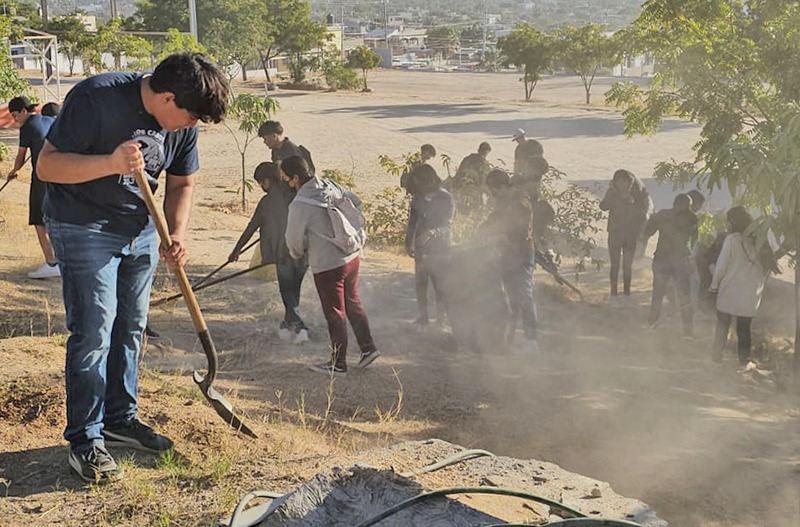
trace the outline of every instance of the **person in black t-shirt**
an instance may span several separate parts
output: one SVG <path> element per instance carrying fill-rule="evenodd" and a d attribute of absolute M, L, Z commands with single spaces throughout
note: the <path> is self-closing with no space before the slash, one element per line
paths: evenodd
<path fill-rule="evenodd" d="M 312 174 L 316 172 L 311 156 L 310 151 L 301 145 L 297 145 L 288 138 L 284 136 L 284 129 L 279 121 L 266 121 L 259 127 L 258 134 L 263 140 L 265 145 L 271 150 L 271 161 L 279 165 L 281 161 L 293 156 L 299 156 L 305 160 Z"/>
<path fill-rule="evenodd" d="M 29 196 L 29 215 L 28 224 L 34 226 L 46 262 L 34 271 L 28 273 L 28 278 L 41 279 L 55 277 L 59 278 L 60 274 L 50 240 L 46 230 L 42 213 L 45 190 L 45 184 L 37 176 L 37 164 L 39 153 L 44 143 L 45 138 L 55 119 L 35 113 L 36 107 L 26 96 L 18 96 L 9 101 L 8 108 L 11 115 L 16 122 L 21 125 L 20 129 L 19 146 L 14 165 L 7 179 L 15 179 L 19 171 L 25 163 L 29 148 L 32 168 L 31 181 Z"/>
<path fill-rule="evenodd" d="M 49 132 L 38 160 L 39 178 L 47 182 L 44 215 L 62 276 L 67 325 L 70 332 L 65 360 L 67 424 L 64 436 L 70 442 L 69 464 L 78 476 L 88 482 L 118 480 L 123 474 L 105 445 L 136 448 L 152 452 L 168 451 L 174 444 L 138 419 L 138 360 L 147 319 L 151 284 L 160 254 L 172 268 L 185 266 L 187 258 L 185 239 L 191 206 L 195 172 L 199 169 L 197 148 L 198 122 L 220 122 L 226 113 L 230 90 L 225 75 L 205 56 L 195 53 L 177 53 L 160 62 L 151 76 L 132 73 L 106 73 L 84 80 L 70 91 L 59 115 Z M 154 225 L 132 173 L 143 169 L 153 192 L 158 188 L 160 172 L 166 171 L 164 210 L 173 244 L 160 248 Z"/>

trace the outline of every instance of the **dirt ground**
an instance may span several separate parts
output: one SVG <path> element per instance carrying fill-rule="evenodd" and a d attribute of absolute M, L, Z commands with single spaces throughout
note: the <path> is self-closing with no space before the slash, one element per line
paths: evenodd
<path fill-rule="evenodd" d="M 698 320 L 696 341 L 681 341 L 674 314 L 653 332 L 644 329 L 651 279 L 648 259 L 637 262 L 633 298 L 624 306 L 607 302 L 607 269 L 577 276 L 587 302 L 581 302 L 537 269 L 537 295 L 542 324 L 541 355 L 449 351 L 444 332 L 415 333 L 409 323 L 415 316 L 412 261 L 391 251 L 366 250 L 362 262 L 362 294 L 383 356 L 371 368 L 330 384 L 304 367 L 325 355 L 326 331 L 311 280 L 307 278 L 301 309 L 311 329 L 312 342 L 296 348 L 276 338 L 281 306 L 276 283 L 246 278 L 201 292 L 198 297 L 221 356 L 220 383 L 262 437 L 255 442 L 234 437 L 203 402 L 190 378 L 191 369 L 204 369 L 205 360 L 183 303 L 153 310 L 150 323 L 162 336 L 151 341 L 145 356 L 141 404 L 145 418 L 173 436 L 186 463 L 182 470 L 146 456 L 125 463 L 132 477 L 117 489 L 84 488 L 69 473 L 62 439 L 64 318 L 58 281 L 30 281 L 24 274 L 41 263 L 35 233 L 25 225 L 27 193 L 24 183 L 12 183 L 0 195 L 0 314 L 0 497 L 0 525 L 210 525 L 219 513 L 229 512 L 240 495 L 254 488 L 285 490 L 352 453 L 408 439 L 436 438 L 513 457 L 542 459 L 611 484 L 617 492 L 645 501 L 673 526 L 720 527 L 754 525 L 792 527 L 800 524 L 800 414 L 797 397 L 782 389 L 783 375 L 737 375 L 733 351 L 720 366 L 709 361 L 713 321 Z M 511 133 L 519 127 L 543 142 L 548 161 L 593 192 L 601 194 L 615 169 L 625 167 L 645 179 L 659 207 L 668 206 L 674 189 L 657 187 L 649 177 L 656 161 L 690 159 L 698 128 L 671 121 L 657 137 L 624 139 L 620 114 L 600 102 L 610 79 L 598 79 L 594 106 L 582 106 L 582 88 L 577 78 L 544 79 L 530 104 L 520 101 L 522 89 L 515 75 L 490 75 L 378 72 L 370 77 L 371 94 L 278 91 L 279 115 L 291 139 L 310 148 L 317 168 L 338 168 L 354 174 L 360 193 L 368 197 L 394 182 L 377 164 L 379 154 L 401 155 L 428 141 L 457 162 L 485 139 L 493 144 L 492 163 L 512 163 Z M 236 210 L 241 164 L 230 133 L 222 126 L 207 126 L 201 135 L 201 163 L 190 234 L 190 277 L 199 277 L 223 262 L 248 219 Z M 793 333 L 792 283 L 781 277 L 771 280 L 755 327 L 772 350 Z M 269 153 L 258 140 L 247 151 L 248 172 Z M 159 270 L 155 295 L 175 289 L 167 272 Z M 164 503 L 173 490 L 177 513 Z M 711 206 L 725 206 L 725 196 L 715 196 Z M 230 269 L 245 269 L 247 257 Z"/>

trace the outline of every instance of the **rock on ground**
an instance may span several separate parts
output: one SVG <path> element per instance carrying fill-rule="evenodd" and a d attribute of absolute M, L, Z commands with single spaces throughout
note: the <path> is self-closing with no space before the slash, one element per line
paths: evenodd
<path fill-rule="evenodd" d="M 616 494 L 607 483 L 569 472 L 554 464 L 535 460 L 521 460 L 504 457 L 482 457 L 463 461 L 428 473 L 411 476 L 414 471 L 465 452 L 465 448 L 440 440 L 429 440 L 404 443 L 351 456 L 343 465 L 353 463 L 350 469 L 335 468 L 319 474 L 295 491 L 267 504 L 249 509 L 245 515 L 251 519 L 235 526 L 282 527 L 354 526 L 405 500 L 423 492 L 450 487 L 498 487 L 516 489 L 562 503 L 591 517 L 626 520 L 648 527 L 667 527 L 667 522 L 658 518 L 653 510 L 643 502 Z M 550 506 L 520 499 L 473 493 L 449 498 L 436 498 L 421 502 L 380 522 L 380 527 L 393 527 L 421 525 L 442 527 L 497 524 L 503 522 L 528 522 L 538 525 L 570 516 Z M 226 520 L 220 525 L 230 525 Z"/>

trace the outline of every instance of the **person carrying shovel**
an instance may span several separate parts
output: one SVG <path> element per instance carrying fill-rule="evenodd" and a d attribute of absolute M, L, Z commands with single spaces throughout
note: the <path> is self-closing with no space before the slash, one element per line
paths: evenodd
<path fill-rule="evenodd" d="M 243 248 L 257 230 L 260 231 L 261 264 L 275 262 L 279 288 L 285 311 L 284 319 L 280 324 L 278 335 L 281 340 L 294 339 L 294 344 L 301 344 L 309 340 L 307 327 L 297 311 L 299 304 L 302 281 L 308 268 L 307 255 L 296 261 L 289 255 L 285 238 L 289 206 L 296 193 L 281 179 L 279 165 L 275 163 L 265 162 L 257 166 L 254 177 L 266 194 L 259 203 L 251 219 L 228 258 L 229 262 L 237 261 Z"/>
<path fill-rule="evenodd" d="M 84 80 L 71 89 L 39 155 L 38 174 L 47 184 L 44 217 L 62 276 L 67 325 L 69 332 L 65 366 L 67 425 L 63 436 L 70 443 L 69 466 L 83 481 L 104 482 L 120 479 L 123 472 L 105 446 L 118 446 L 156 452 L 172 449 L 173 442 L 143 423 L 138 416 L 138 359 L 147 318 L 151 284 L 160 254 L 171 268 L 182 268 L 188 260 L 185 239 L 190 214 L 195 172 L 199 169 L 197 143 L 199 122 L 220 122 L 226 113 L 230 90 L 226 77 L 206 56 L 196 53 L 178 53 L 165 58 L 150 76 L 134 73 L 106 73 Z M 156 190 L 160 173 L 166 171 L 164 210 L 173 244 L 160 248 L 154 223 L 133 174 L 143 171 L 151 189 Z"/>

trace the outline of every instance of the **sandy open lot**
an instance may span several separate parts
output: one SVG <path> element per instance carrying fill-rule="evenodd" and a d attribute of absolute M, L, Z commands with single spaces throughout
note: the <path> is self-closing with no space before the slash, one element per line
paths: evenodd
<path fill-rule="evenodd" d="M 674 316 L 652 333 L 643 330 L 650 288 L 649 260 L 637 262 L 633 303 L 618 308 L 607 304 L 607 270 L 585 273 L 576 279 L 589 301 L 581 302 L 540 271 L 536 273 L 542 325 L 542 355 L 484 355 L 444 350 L 442 333 L 416 334 L 408 324 L 414 317 L 413 262 L 392 252 L 369 249 L 364 255 L 362 293 L 384 356 L 371 369 L 336 383 L 332 411 L 343 423 L 362 428 L 381 424 L 376 408 L 388 409 L 397 401 L 398 377 L 404 393 L 402 410 L 391 431 L 371 435 L 374 444 L 432 437 L 509 456 L 541 459 L 611 483 L 616 491 L 648 502 L 670 525 L 708 527 L 759 525 L 794 527 L 800 522 L 800 416 L 796 399 L 768 380 L 736 375 L 733 354 L 720 366 L 710 363 L 712 320 L 699 320 L 695 342 L 680 341 Z M 547 161 L 596 194 L 603 192 L 614 170 L 627 167 L 647 182 L 660 209 L 670 204 L 674 189 L 657 187 L 649 176 L 658 160 L 691 160 L 698 127 L 670 121 L 656 137 L 624 139 L 620 112 L 602 105 L 602 93 L 613 80 L 597 79 L 593 106 L 582 106 L 583 90 L 578 77 L 545 79 L 526 104 L 516 75 L 441 74 L 414 72 L 374 72 L 370 77 L 371 94 L 278 91 L 275 96 L 282 105 L 277 115 L 292 140 L 309 147 L 318 168 L 338 168 L 355 175 L 359 191 L 365 198 L 396 182 L 377 165 L 379 154 L 401 155 L 429 142 L 457 163 L 483 140 L 492 143 L 491 162 L 512 164 L 512 132 L 519 127 L 544 144 Z M 304 287 L 302 308 L 310 323 L 313 341 L 299 349 L 280 343 L 276 335 L 280 304 L 275 284 L 243 279 L 198 295 L 222 356 L 221 382 L 234 387 L 265 438 L 261 444 L 266 452 L 270 426 L 266 417 L 280 401 L 303 401 L 308 412 L 323 415 L 328 404 L 325 382 L 303 367 L 325 354 L 325 326 L 310 278 Z M 0 288 L 3 337 L 64 332 L 58 282 L 34 282 L 24 275 L 41 261 L 33 230 L 24 225 L 25 184 L 13 183 L 0 196 Z M 223 262 L 248 217 L 233 211 L 240 179 L 239 158 L 230 135 L 222 126 L 210 126 L 201 134 L 201 171 L 190 233 L 190 276 L 200 276 Z M 67 501 L 84 492 L 74 482 L 59 490 L 54 482 L 70 482 L 59 422 L 34 429 L 1 416 L 0 478 L 20 479 L 14 464 L 29 458 L 33 449 L 43 449 L 43 459 L 56 464 L 50 473 L 9 487 L 10 502 L 0 525 L 23 525 L 36 518 L 24 504 Z M 154 310 L 150 319 L 163 338 L 148 348 L 146 367 L 177 377 L 177 384 L 190 386 L 186 371 L 205 364 L 183 305 L 172 308 Z M 791 283 L 772 279 L 756 326 L 770 345 L 793 334 Z M 198 410 L 159 406 L 157 390 L 143 395 L 144 411 L 158 415 L 163 428 Z M 52 386 L 59 386 L 59 348 L 44 344 Z M 25 376 L 24 353 L 13 354 L 17 368 L 0 374 L 0 386 Z M 247 171 L 269 156 L 267 148 L 256 140 L 247 152 Z M 163 269 L 156 279 L 157 295 L 174 286 Z M 326 467 L 336 462 L 336 447 L 314 460 Z M 54 524 L 81 525 L 62 508 L 62 518 L 48 517 Z M 307 476 L 312 467 L 299 461 L 296 475 Z M 713 198 L 712 207 L 725 206 L 724 194 Z M 189 435 L 175 438 L 179 444 L 194 442 Z M 12 338 L 3 349 L 20 349 Z M 232 270 L 246 267 L 245 257 Z"/>

